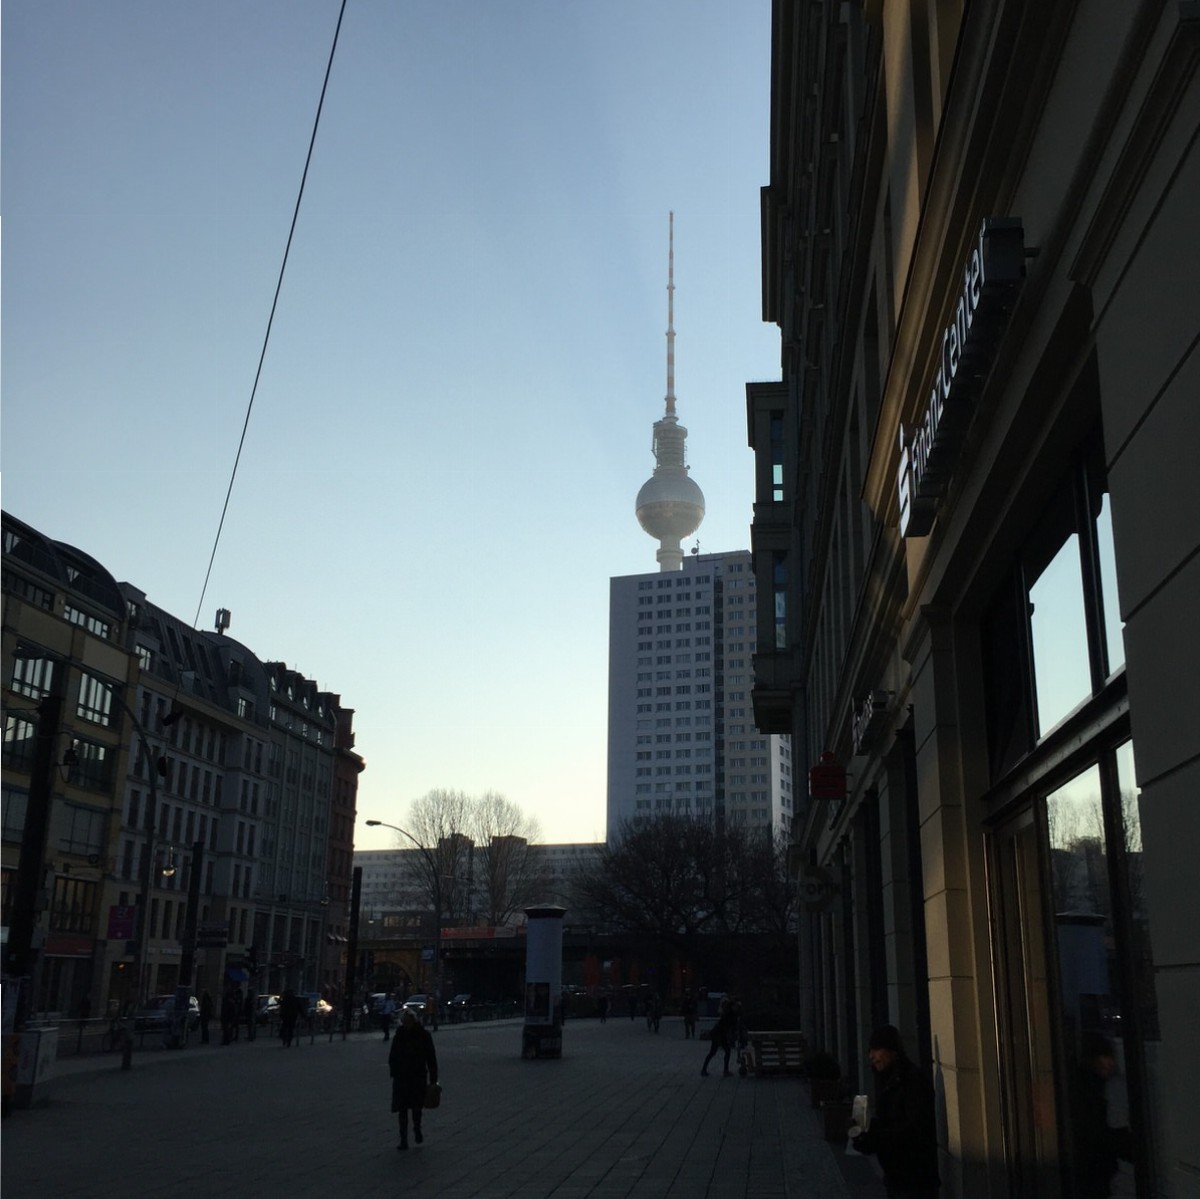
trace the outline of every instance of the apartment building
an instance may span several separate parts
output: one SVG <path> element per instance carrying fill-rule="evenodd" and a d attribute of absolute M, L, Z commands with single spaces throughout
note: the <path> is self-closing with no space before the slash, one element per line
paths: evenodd
<path fill-rule="evenodd" d="M 348 913 L 356 780 L 364 762 L 355 752 L 351 713 L 337 697 L 280 663 L 263 662 L 227 634 L 230 614 L 219 611 L 214 630 L 197 631 L 153 604 L 133 585 L 117 582 L 89 556 L 4 514 L 4 922 L 17 949 L 5 969 L 30 980 L 32 1009 L 74 1014 L 86 998 L 93 1014 L 122 1009 L 141 997 L 169 992 L 189 974 L 196 993 L 231 988 L 337 992 Z M 52 878 L 52 902 L 43 905 L 39 880 Z"/>

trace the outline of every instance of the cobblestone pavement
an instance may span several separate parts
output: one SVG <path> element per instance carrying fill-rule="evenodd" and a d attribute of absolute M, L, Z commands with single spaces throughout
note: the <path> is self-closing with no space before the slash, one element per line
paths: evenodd
<path fill-rule="evenodd" d="M 425 1144 L 398 1153 L 384 1044 L 378 1033 L 318 1038 L 287 1050 L 271 1038 L 137 1053 L 131 1071 L 121 1071 L 116 1055 L 62 1062 L 47 1088 L 47 1102 L 4 1119 L 0 1173 L 4 1199 L 129 1199 L 205 1197 L 420 1196 L 425 1199 L 873 1199 L 884 1194 L 868 1159 L 848 1158 L 823 1140 L 805 1088 L 793 1078 L 720 1077 L 699 1075 L 707 1042 L 683 1039 L 679 1022 L 664 1021 L 660 1034 L 649 1034 L 643 1021 L 567 1022 L 561 1061 L 522 1061 L 520 1022 L 445 1026 L 435 1035 L 444 1089 L 443 1105 L 425 1115 Z"/>

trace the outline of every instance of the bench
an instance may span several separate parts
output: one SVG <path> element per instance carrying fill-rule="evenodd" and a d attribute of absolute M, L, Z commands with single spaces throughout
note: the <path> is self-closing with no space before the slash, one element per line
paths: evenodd
<path fill-rule="evenodd" d="M 750 1031 L 748 1035 L 754 1054 L 755 1063 L 754 1072 L 760 1075 L 800 1075 L 807 1056 L 806 1039 L 801 1031 Z"/>

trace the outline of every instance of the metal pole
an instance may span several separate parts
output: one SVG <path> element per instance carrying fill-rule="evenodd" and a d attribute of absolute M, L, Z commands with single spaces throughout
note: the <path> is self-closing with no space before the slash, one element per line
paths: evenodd
<path fill-rule="evenodd" d="M 353 867 L 352 878 L 351 909 L 348 937 L 345 981 L 343 1033 L 344 1041 L 351 1025 L 353 1013 L 355 981 L 362 879 L 362 866 Z"/>
<path fill-rule="evenodd" d="M 53 775 L 55 768 L 55 746 L 58 738 L 62 707 L 61 695 L 52 693 L 43 697 L 39 704 L 27 813 L 21 843 L 9 936 L 6 946 L 6 974 L 18 980 L 16 1028 L 19 1032 L 32 1012 L 35 999 L 33 987 L 40 950 L 34 947 L 34 932 L 38 917 L 38 896 L 46 867 L 45 853 L 53 795 Z"/>
<path fill-rule="evenodd" d="M 436 1032 L 438 1029 L 438 1011 L 440 1004 L 442 985 L 441 965 L 442 917 L 442 904 L 441 875 L 431 851 L 406 830 L 396 825 L 376 820 L 369 820 L 365 823 L 370 827 L 386 827 L 401 834 L 411 842 L 421 854 L 430 873 L 432 881 L 435 906 L 434 976 L 435 984 L 433 1025 Z"/>
<path fill-rule="evenodd" d="M 437 1032 L 439 1025 L 439 1013 L 442 991 L 442 954 L 441 950 L 442 934 L 442 895 L 440 874 L 436 873 L 436 864 L 430 859 L 430 868 L 435 871 L 435 896 L 437 908 L 435 925 L 434 962 L 435 987 L 433 1017 L 433 1029 Z"/>
<path fill-rule="evenodd" d="M 149 769 L 149 795 L 143 822 L 146 840 L 138 900 L 136 952 L 135 957 L 133 1011 L 127 1014 L 123 1030 L 124 1038 L 121 1069 L 131 1069 L 135 1014 L 142 1002 L 145 985 L 144 975 L 147 965 L 149 929 L 149 913 L 153 878 L 157 808 L 157 780 L 158 764 L 138 725 L 134 722 L 142 749 L 146 756 Z M 133 721 L 132 713 L 127 713 Z"/>

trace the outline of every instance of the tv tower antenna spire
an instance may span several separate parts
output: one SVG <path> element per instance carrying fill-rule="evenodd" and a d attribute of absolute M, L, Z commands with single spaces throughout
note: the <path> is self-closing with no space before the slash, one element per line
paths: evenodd
<path fill-rule="evenodd" d="M 668 298 L 667 363 L 666 415 L 671 416 L 675 415 L 676 405 L 674 390 L 674 346 L 675 334 L 673 326 L 673 295 L 674 291 L 673 274 L 673 210 L 669 214 L 669 247 Z"/>
<path fill-rule="evenodd" d="M 705 509 L 702 491 L 689 475 L 685 457 L 687 429 L 678 422 L 674 389 L 673 262 L 673 212 L 670 212 L 669 248 L 666 412 L 653 426 L 652 447 L 656 463 L 653 475 L 639 491 L 635 508 L 638 521 L 646 532 L 661 543 L 657 556 L 661 571 L 680 570 L 683 564 L 682 538 L 693 534 L 703 520 Z"/>

